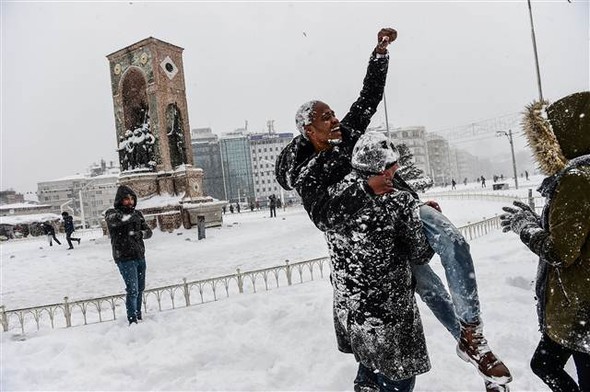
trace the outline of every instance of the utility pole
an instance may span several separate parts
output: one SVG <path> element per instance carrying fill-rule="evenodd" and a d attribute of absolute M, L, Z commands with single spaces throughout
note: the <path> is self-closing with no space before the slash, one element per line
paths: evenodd
<path fill-rule="evenodd" d="M 513 138 L 511 129 L 510 128 L 508 132 L 503 131 L 499 131 L 497 132 L 497 136 L 503 136 L 503 135 L 507 137 L 509 141 L 511 149 L 512 162 L 513 168 L 513 172 L 515 184 L 515 188 L 518 189 L 518 177 L 517 173 L 515 156 L 514 149 Z"/>
<path fill-rule="evenodd" d="M 391 136 L 389 126 L 388 115 L 386 98 L 385 91 L 383 94 L 384 111 L 385 115 L 386 127 L 387 137 L 389 142 L 391 143 Z"/>
<path fill-rule="evenodd" d="M 543 101 L 543 96 L 541 82 L 540 70 L 537 50 L 536 39 L 534 27 L 532 11 L 531 4 L 531 0 L 527 0 L 529 12 L 531 28 L 531 33 L 533 45 L 534 54 L 536 69 L 537 79 L 539 98 L 540 101 Z"/>

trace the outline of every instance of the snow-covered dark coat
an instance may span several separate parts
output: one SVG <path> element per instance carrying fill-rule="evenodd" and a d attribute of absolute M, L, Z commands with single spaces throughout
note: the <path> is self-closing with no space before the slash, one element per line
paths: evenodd
<path fill-rule="evenodd" d="M 527 227 L 520 235 L 522 241 L 535 253 L 540 256 L 536 285 L 540 329 L 558 343 L 573 350 L 590 353 L 590 91 L 565 97 L 547 107 L 545 103 L 536 102 L 527 108 L 523 124 L 526 135 L 541 169 L 547 176 L 539 189 L 546 201 L 539 226 Z"/>
<path fill-rule="evenodd" d="M 118 188 L 115 198 L 114 207 L 106 211 L 105 218 L 111 239 L 112 252 L 115 262 L 123 262 L 133 260 L 145 259 L 145 246 L 143 240 L 151 237 L 152 233 L 141 212 L 132 207 L 127 207 L 122 205 L 122 201 L 127 195 L 131 195 L 137 204 L 137 197 L 132 189 L 123 185 Z"/>
<path fill-rule="evenodd" d="M 422 224 L 418 214 L 417 200 L 405 190 L 379 196 L 369 193 L 354 215 L 333 216 L 339 223 L 325 233 L 331 257 L 331 279 L 334 290 L 334 311 L 336 332 L 339 350 L 353 353 L 358 361 L 370 369 L 377 370 L 392 380 L 405 379 L 428 371 L 430 366 L 420 317 L 414 294 L 410 262 L 426 263 L 432 255 L 431 250 L 423 233 Z M 342 181 L 331 188 L 330 192 L 335 196 L 346 192 L 350 187 L 361 187 L 366 178 L 363 174 L 354 171 Z"/>

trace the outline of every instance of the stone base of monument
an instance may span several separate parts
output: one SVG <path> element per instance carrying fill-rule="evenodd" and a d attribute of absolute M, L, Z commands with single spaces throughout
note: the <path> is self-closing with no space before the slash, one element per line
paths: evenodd
<path fill-rule="evenodd" d="M 146 220 L 152 229 L 157 227 L 161 230 L 171 232 L 181 227 L 188 229 L 197 226 L 200 217 L 204 217 L 206 227 L 222 226 L 222 207 L 228 203 L 202 195 L 202 187 L 203 171 L 199 168 L 194 168 L 190 165 L 182 165 L 173 171 L 150 172 L 140 171 L 123 172 L 119 178 L 119 184 L 128 186 L 135 191 L 138 197 L 137 209 L 142 212 Z"/>

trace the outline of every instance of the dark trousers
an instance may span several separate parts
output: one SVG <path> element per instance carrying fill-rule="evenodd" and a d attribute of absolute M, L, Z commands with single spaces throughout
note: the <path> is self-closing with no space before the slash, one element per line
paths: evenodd
<path fill-rule="evenodd" d="M 590 392 L 590 355 L 569 349 L 553 341 L 544 333 L 538 346 L 531 360 L 530 366 L 534 373 L 555 392 Z M 578 384 L 565 372 L 564 367 L 570 357 L 573 357 L 577 372 L 578 378 Z"/>
<path fill-rule="evenodd" d="M 139 259 L 116 263 L 125 283 L 126 289 L 126 304 L 127 318 L 129 322 L 136 322 L 138 318 L 141 318 L 142 296 L 145 288 L 146 266 L 146 261 L 143 259 Z"/>
<path fill-rule="evenodd" d="M 48 242 L 49 240 L 49 245 L 52 246 L 52 240 L 53 240 L 59 245 L 61 245 L 61 243 L 57 238 L 55 234 L 55 233 L 53 234 L 47 234 Z"/>
<path fill-rule="evenodd" d="M 371 391 L 388 392 L 409 392 L 413 391 L 415 384 L 415 376 L 407 379 L 394 381 L 389 379 L 382 374 L 373 372 L 372 370 L 366 367 L 361 363 L 359 363 L 359 368 L 354 383 L 354 391 L 357 392 Z"/>
<path fill-rule="evenodd" d="M 270 207 L 270 217 L 276 217 L 276 207 Z"/>
<path fill-rule="evenodd" d="M 81 239 L 77 238 L 71 237 L 73 233 L 74 232 L 67 232 L 66 235 L 66 239 L 70 248 L 73 248 L 72 241 L 78 241 L 79 244 L 80 240 Z"/>

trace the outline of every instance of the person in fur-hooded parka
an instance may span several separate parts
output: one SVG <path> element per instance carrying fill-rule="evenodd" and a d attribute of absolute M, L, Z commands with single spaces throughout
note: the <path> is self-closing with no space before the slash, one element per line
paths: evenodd
<path fill-rule="evenodd" d="M 575 383 L 562 371 L 567 358 L 572 355 L 578 369 L 580 389 L 590 391 L 590 131 L 590 92 L 582 92 L 567 96 L 548 106 L 548 102 L 536 102 L 528 106 L 524 115 L 523 128 L 540 168 L 547 176 L 538 190 L 547 199 L 541 216 L 536 215 L 531 208 L 521 203 L 515 202 L 516 207 L 503 207 L 507 214 L 501 215 L 504 231 L 512 230 L 519 235 L 523 243 L 540 257 L 536 282 L 537 305 L 540 327 L 543 337 L 531 364 L 535 372 L 552 388 L 562 384 L 562 390 L 575 390 Z M 548 369 L 553 366 L 551 355 L 560 358 L 556 369 Z"/>
<path fill-rule="evenodd" d="M 428 371 L 430 367 L 421 321 L 414 294 L 410 263 L 427 263 L 433 255 L 432 251 L 423 232 L 416 199 L 406 191 L 395 191 L 381 195 L 370 195 L 363 203 L 356 206 L 356 212 L 349 216 L 350 209 L 334 218 L 341 223 L 325 233 L 331 257 L 331 279 L 334 290 L 335 324 L 339 349 L 344 352 L 352 352 L 363 366 L 392 380 L 405 380 Z M 329 190 L 335 194 L 346 193 L 347 189 L 359 187 L 369 177 L 382 172 L 391 179 L 399 166 L 397 162 L 398 154 L 382 134 L 369 132 L 362 136 L 354 147 L 351 164 L 354 170 Z"/>

